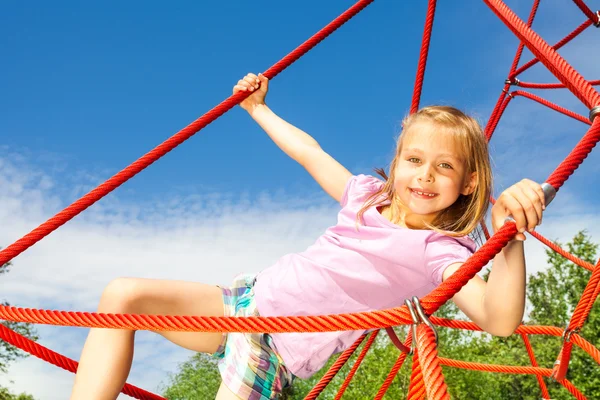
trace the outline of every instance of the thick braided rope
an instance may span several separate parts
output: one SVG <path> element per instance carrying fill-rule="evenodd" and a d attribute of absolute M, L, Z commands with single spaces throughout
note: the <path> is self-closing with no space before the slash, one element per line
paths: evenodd
<path fill-rule="evenodd" d="M 576 146 L 560 165 L 555 170 L 546 181 L 548 183 L 558 190 L 581 164 L 595 146 L 600 139 L 600 118 L 595 118 L 595 119 L 590 128 Z"/>
<path fill-rule="evenodd" d="M 423 373 L 423 378 L 428 398 L 431 400 L 449 400 L 450 396 L 448 393 L 448 389 L 443 376 L 441 367 L 438 361 L 438 355 L 435 335 L 432 329 L 424 324 L 419 324 L 417 328 L 417 338 L 416 343 L 419 354 L 419 359 Z"/>
<path fill-rule="evenodd" d="M 600 94 L 574 69 L 555 51 L 538 35 L 525 24 L 503 1 L 499 0 L 483 0 L 492 10 L 519 39 L 526 44 L 530 51 L 578 98 L 590 109 L 595 106 L 600 104 Z"/>
<path fill-rule="evenodd" d="M 0 338 L 10 344 L 28 353 L 60 368 L 75 373 L 79 364 L 73 360 L 55 352 L 21 335 L 0 323 Z M 126 383 L 122 389 L 121 392 L 137 399 L 144 400 L 167 400 L 160 396 L 137 387 Z"/>
<path fill-rule="evenodd" d="M 303 400 L 312 400 L 316 399 L 319 395 L 327 386 L 339 371 L 345 364 L 358 347 L 364 340 L 368 334 L 363 334 L 354 343 L 354 344 L 343 352 L 329 370 L 313 388 L 307 395 Z"/>
<path fill-rule="evenodd" d="M 425 24 L 424 25 L 424 30 L 420 52 L 414 88 L 412 101 L 410 111 L 410 115 L 418 111 L 422 91 L 424 75 L 425 73 L 428 55 L 432 29 L 435 15 L 436 5 L 436 0 L 429 0 L 428 5 Z"/>
<path fill-rule="evenodd" d="M 340 400 L 342 397 L 345 391 L 354 377 L 357 371 L 375 340 L 380 330 L 375 330 L 370 336 L 368 340 L 354 363 L 352 367 L 338 391 L 334 399 L 335 400 Z"/>
<path fill-rule="evenodd" d="M 573 31 L 561 40 L 551 47 L 553 48 L 551 49 L 558 50 L 576 37 L 586 29 L 592 25 L 592 21 L 588 19 L 579 26 Z M 539 62 L 539 59 L 535 58 L 525 63 L 525 64 L 509 74 L 509 80 L 513 79 L 520 74 Z"/>
<path fill-rule="evenodd" d="M 539 367 L 531 343 L 527 334 L 521 333 L 521 336 L 525 346 L 528 356 L 533 367 Z M 542 397 L 545 399 L 549 399 L 550 397 L 547 387 L 543 379 L 541 374 L 536 374 L 536 379 L 542 393 Z"/>
<path fill-rule="evenodd" d="M 67 222 L 150 165 L 228 111 L 251 94 L 250 92 L 237 92 L 146 154 L 63 210 L 12 244 L 0 251 L 0 266 L 5 264 L 49 234 Z M 354 5 L 286 56 L 264 72 L 265 77 L 272 79 L 286 68 L 305 54 L 328 36 L 375 0 L 360 0 Z"/>
<path fill-rule="evenodd" d="M 423 374 L 422 369 L 420 363 L 419 354 L 417 349 L 414 350 L 413 357 L 412 370 L 410 378 L 410 383 L 407 396 L 407 400 L 417 400 L 424 399 L 426 394 L 426 390 L 423 378 Z"/>

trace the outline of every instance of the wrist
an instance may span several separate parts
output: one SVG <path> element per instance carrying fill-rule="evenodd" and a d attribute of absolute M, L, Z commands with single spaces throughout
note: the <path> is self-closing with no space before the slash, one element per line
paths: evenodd
<path fill-rule="evenodd" d="M 266 104 L 264 103 L 257 103 L 252 105 L 248 108 L 246 110 L 250 116 L 254 118 L 256 114 L 257 114 L 265 110 L 266 108 Z"/>

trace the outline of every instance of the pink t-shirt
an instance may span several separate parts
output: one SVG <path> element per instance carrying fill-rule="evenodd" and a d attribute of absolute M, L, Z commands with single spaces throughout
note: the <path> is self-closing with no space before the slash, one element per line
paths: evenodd
<path fill-rule="evenodd" d="M 475 250 L 476 244 L 468 237 L 456 238 L 443 235 L 430 230 L 412 230 L 395 225 L 382 216 L 375 207 L 370 207 L 364 214 L 362 224 L 357 225 L 357 214 L 370 194 L 378 190 L 383 184 L 382 180 L 366 175 L 357 175 L 350 179 L 340 202 L 342 207 L 336 225 L 330 228 L 311 246 L 305 252 L 289 254 L 281 258 L 272 266 L 259 273 L 254 289 L 258 311 L 261 316 L 299 316 L 333 314 L 379 310 L 401 306 L 408 297 L 426 295 L 441 283 L 443 270 L 451 264 L 467 260 Z M 307 378 L 319 370 L 332 355 L 348 348 L 365 331 L 340 331 L 334 332 L 272 334 L 274 344 L 290 371 L 300 378 Z"/>

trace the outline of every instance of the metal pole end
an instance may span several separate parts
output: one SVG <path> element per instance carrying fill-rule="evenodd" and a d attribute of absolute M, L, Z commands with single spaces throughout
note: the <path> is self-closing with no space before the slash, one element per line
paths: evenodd
<path fill-rule="evenodd" d="M 600 113 L 600 105 L 594 107 L 590 110 L 589 117 L 590 121 L 593 123 L 595 117 L 599 115 Z"/>
<path fill-rule="evenodd" d="M 547 207 L 552 201 L 555 198 L 556 194 L 556 190 L 553 186 L 546 182 L 545 182 L 541 184 L 545 197 L 545 206 Z"/>

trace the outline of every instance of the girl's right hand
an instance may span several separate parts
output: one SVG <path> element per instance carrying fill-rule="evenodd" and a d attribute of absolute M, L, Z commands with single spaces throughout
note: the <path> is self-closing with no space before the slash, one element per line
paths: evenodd
<path fill-rule="evenodd" d="M 268 78 L 259 73 L 258 76 L 250 72 L 233 87 L 233 94 L 234 94 L 240 91 L 247 91 L 254 92 L 239 104 L 243 109 L 250 113 L 253 111 L 256 106 L 265 104 L 265 99 L 268 89 Z"/>

